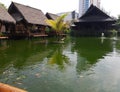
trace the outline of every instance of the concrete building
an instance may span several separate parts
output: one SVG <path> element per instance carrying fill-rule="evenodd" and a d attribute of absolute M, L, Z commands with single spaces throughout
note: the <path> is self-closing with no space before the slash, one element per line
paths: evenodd
<path fill-rule="evenodd" d="M 69 12 L 65 12 L 59 13 L 56 15 L 61 16 L 63 14 L 69 14 L 65 17 L 64 21 L 69 21 L 69 22 L 73 20 L 78 20 L 79 14 L 75 11 L 71 11 Z"/>
<path fill-rule="evenodd" d="M 92 4 L 99 8 L 100 8 L 100 0 L 79 0 L 79 17 L 83 15 L 87 10 L 90 6 Z"/>

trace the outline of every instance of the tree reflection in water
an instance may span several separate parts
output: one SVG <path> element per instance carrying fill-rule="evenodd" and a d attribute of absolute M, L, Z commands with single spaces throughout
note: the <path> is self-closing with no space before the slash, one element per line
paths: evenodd
<path fill-rule="evenodd" d="M 61 69 L 64 69 L 66 64 L 67 64 L 71 63 L 69 62 L 69 58 L 68 57 L 64 55 L 62 50 L 64 50 L 62 48 L 58 48 L 53 54 L 50 59 L 49 58 L 48 64 L 55 65 L 59 65 L 57 66 Z"/>
<path fill-rule="evenodd" d="M 104 57 L 108 52 L 112 51 L 111 42 L 109 39 L 104 39 L 104 42 L 101 43 L 101 39 L 95 38 L 79 38 L 75 39 L 74 43 L 75 43 L 72 49 L 74 51 L 76 51 L 78 56 L 77 57 L 77 62 L 76 69 L 78 73 L 82 73 L 80 72 L 84 70 L 87 71 L 89 69 L 99 61 L 99 59 L 104 58 Z"/>

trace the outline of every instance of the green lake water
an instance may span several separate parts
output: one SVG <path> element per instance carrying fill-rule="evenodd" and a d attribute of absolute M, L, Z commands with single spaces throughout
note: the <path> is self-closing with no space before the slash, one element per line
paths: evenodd
<path fill-rule="evenodd" d="M 49 41 L 46 43 L 41 43 L 40 39 L 24 40 L 1 40 L 0 43 L 0 82 L 12 85 L 26 90 L 29 92 L 120 92 L 120 39 L 119 37 L 116 41 L 110 38 L 102 38 L 104 39 L 98 38 L 67 38 L 64 44 L 55 44 L 51 42 L 53 41 Z"/>

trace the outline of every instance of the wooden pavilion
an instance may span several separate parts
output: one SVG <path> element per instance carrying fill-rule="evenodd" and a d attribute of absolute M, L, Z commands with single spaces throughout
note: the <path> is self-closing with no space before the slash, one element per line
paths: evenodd
<path fill-rule="evenodd" d="M 16 22 L 15 21 L 12 17 L 7 11 L 4 7 L 0 6 L 0 39 L 4 39 L 9 38 L 7 37 L 9 33 L 10 34 L 14 29 L 14 27 Z"/>
<path fill-rule="evenodd" d="M 79 21 L 74 23 L 76 25 L 72 28 L 74 28 L 74 30 L 72 34 L 76 35 L 77 36 L 98 36 L 96 37 L 102 36 L 100 35 L 104 33 L 105 36 L 109 36 L 110 35 L 110 31 L 109 30 L 113 29 L 112 26 L 114 23 L 115 25 L 116 20 L 111 17 L 95 6 L 93 5 L 91 5 L 84 15 L 79 18 Z"/>
<path fill-rule="evenodd" d="M 13 17 L 16 21 L 16 25 L 14 33 L 13 32 L 12 37 L 43 37 L 47 36 L 45 33 L 45 29 L 47 25 L 48 24 L 44 21 L 47 19 L 43 12 L 40 10 L 24 5 L 13 2 L 12 2 L 8 10 L 8 11 Z"/>

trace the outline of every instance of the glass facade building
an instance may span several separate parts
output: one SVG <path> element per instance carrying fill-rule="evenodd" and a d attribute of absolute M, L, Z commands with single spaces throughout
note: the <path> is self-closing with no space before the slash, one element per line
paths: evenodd
<path fill-rule="evenodd" d="M 87 10 L 91 4 L 92 4 L 98 7 L 99 9 L 100 7 L 100 0 L 79 0 L 79 17 L 83 15 Z"/>

